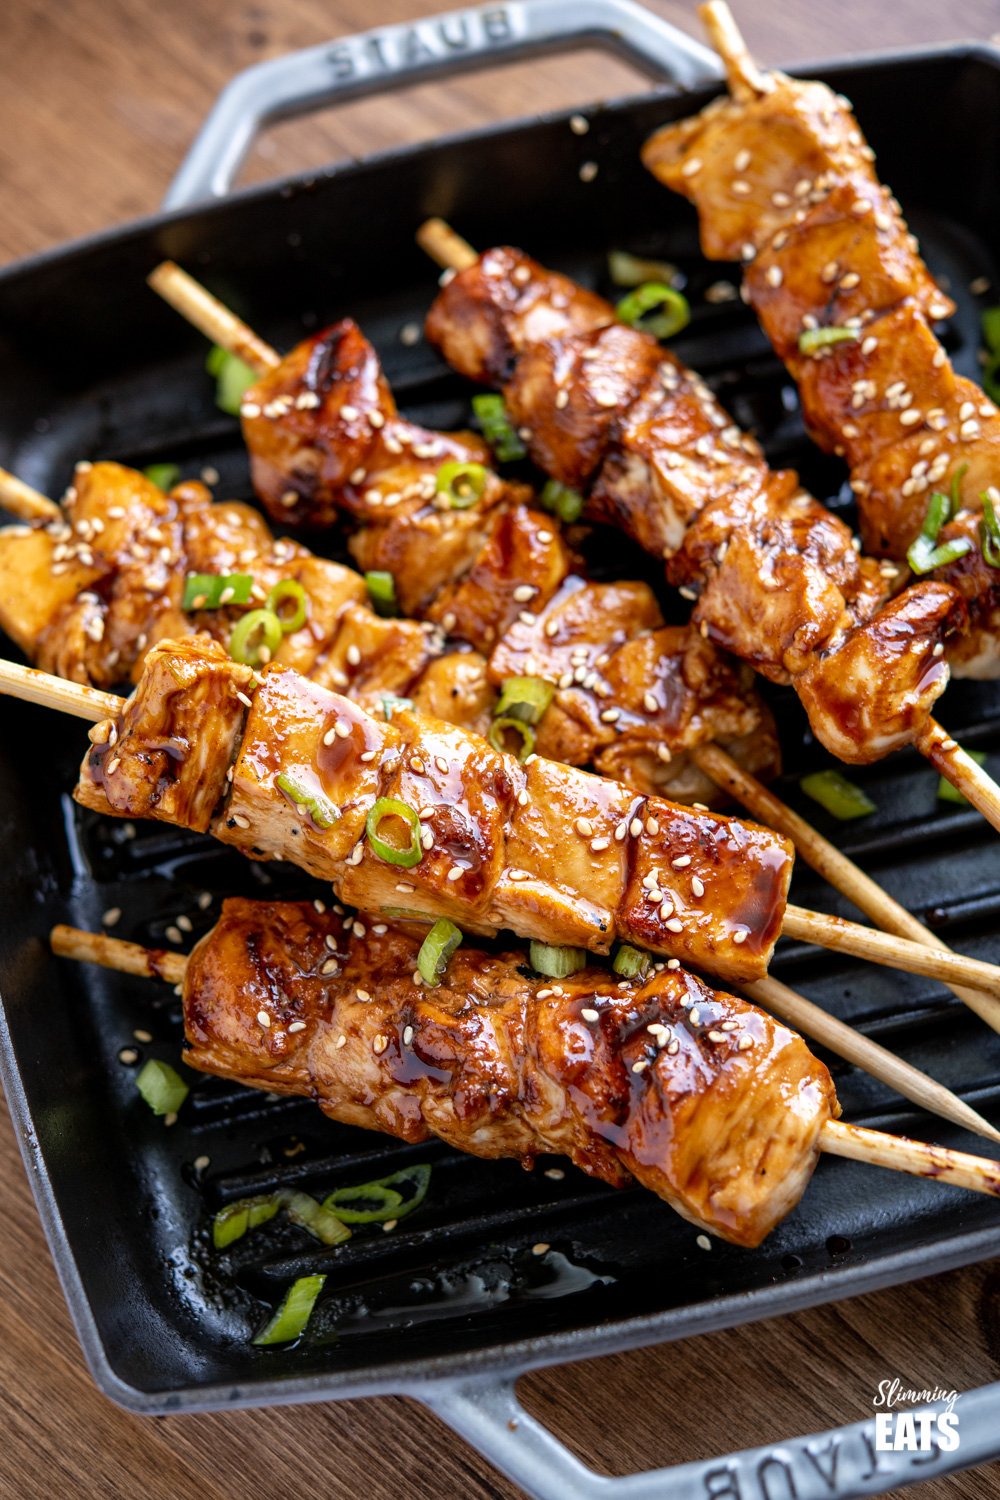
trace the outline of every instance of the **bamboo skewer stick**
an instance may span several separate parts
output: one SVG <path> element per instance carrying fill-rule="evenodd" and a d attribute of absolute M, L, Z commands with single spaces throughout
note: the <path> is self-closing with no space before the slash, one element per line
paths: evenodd
<path fill-rule="evenodd" d="M 725 65 L 729 90 L 739 102 L 747 102 L 773 89 L 773 82 L 761 72 L 747 47 L 726 0 L 708 0 L 699 7 L 699 15 L 706 29 L 711 44 Z"/>
<path fill-rule="evenodd" d="M 60 506 L 25 483 L 5 469 L 0 468 L 0 508 L 25 521 L 62 519 L 62 511 Z"/>
<path fill-rule="evenodd" d="M 929 1177 L 1000 1198 L 1000 1163 L 981 1157 L 830 1120 L 823 1126 L 819 1142 L 821 1151 L 917 1175 Z M 146 949 L 136 944 L 59 924 L 51 933 L 52 950 L 59 956 L 98 964 L 104 967 L 142 977 L 162 979 L 171 984 L 184 984 L 187 960 L 184 955 Z"/>
<path fill-rule="evenodd" d="M 832 1052 L 876 1078 L 905 1098 L 925 1109 L 988 1139 L 1000 1142 L 1000 1132 L 953 1092 L 876 1042 L 858 1032 L 790 988 L 771 976 L 743 987 L 745 993 L 758 1004 Z"/>
<path fill-rule="evenodd" d="M 959 955 L 936 950 L 834 917 L 810 911 L 788 904 L 782 929 L 785 935 L 939 980 L 963 982 L 1000 996 L 1000 967 Z M 0 692 L 92 720 L 117 716 L 126 702 L 117 696 L 60 679 L 40 671 L 0 660 Z"/>
<path fill-rule="evenodd" d="M 221 302 L 171 260 L 158 265 L 147 279 L 149 286 L 214 343 L 240 358 L 261 376 L 280 365 L 281 356 Z"/>
<path fill-rule="evenodd" d="M 883 930 L 942 951 L 949 951 L 934 934 L 810 824 L 715 744 L 705 744 L 692 751 L 692 760 L 721 788 L 727 791 L 759 820 L 790 838 L 803 859 Z M 978 991 L 950 985 L 956 995 L 993 1029 L 1000 1032 L 1000 1005 L 995 998 Z"/>

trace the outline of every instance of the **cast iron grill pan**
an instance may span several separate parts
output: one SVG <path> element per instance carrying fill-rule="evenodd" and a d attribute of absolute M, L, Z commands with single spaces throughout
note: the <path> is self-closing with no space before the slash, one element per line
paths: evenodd
<path fill-rule="evenodd" d="M 177 1061 L 181 1005 L 167 987 L 53 960 L 45 936 L 56 920 L 97 929 L 107 907 L 124 910 L 114 934 L 168 947 L 165 929 L 185 912 L 201 935 L 228 894 L 301 897 L 317 888 L 285 867 L 254 865 L 198 836 L 99 820 L 68 800 L 84 741 L 82 724 L 5 700 L 0 789 L 4 1073 L 34 1187 L 88 1357 L 103 1389 L 134 1410 L 159 1411 L 408 1390 L 436 1400 L 442 1381 L 587 1355 L 762 1317 L 995 1254 L 998 1210 L 988 1199 L 825 1157 L 801 1205 L 758 1251 L 697 1247 L 695 1230 L 647 1192 L 612 1192 L 554 1158 L 525 1173 L 516 1162 L 483 1163 L 436 1145 L 413 1148 L 326 1121 L 310 1103 L 263 1095 L 198 1075 L 175 1127 L 153 1117 L 134 1090 L 135 1070 L 148 1055 Z M 61 250 L 0 274 L 0 461 L 48 494 L 61 493 L 79 456 L 180 463 L 187 478 L 216 468 L 221 496 L 251 497 L 238 425 L 215 409 L 203 342 L 144 288 L 145 273 L 166 255 L 188 266 L 280 349 L 342 315 L 354 315 L 378 347 L 402 411 L 434 427 L 467 425 L 469 391 L 423 343 L 407 348 L 398 333 L 427 310 L 436 280 L 411 238 L 425 216 L 441 212 L 477 245 L 513 242 L 607 293 L 605 251 L 614 246 L 669 259 L 683 270 L 695 315 L 673 349 L 707 377 L 739 422 L 760 434 L 773 464 L 795 466 L 814 492 L 847 511 L 843 469 L 807 443 L 790 383 L 740 301 L 705 302 L 705 287 L 737 276 L 700 259 L 692 212 L 653 183 L 639 165 L 638 146 L 656 125 L 702 104 L 660 93 L 590 111 L 591 131 L 578 137 L 561 114 L 253 191 Z M 978 373 L 978 309 L 969 281 L 996 275 L 1000 69 L 989 51 L 964 50 L 823 67 L 822 76 L 849 95 L 935 271 L 958 302 L 949 349 L 964 374 Z M 974 812 L 937 800 L 935 773 L 909 753 L 852 774 L 879 808 L 859 825 L 838 825 L 797 793 L 798 774 L 824 761 L 791 694 L 774 691 L 788 773 L 781 791 L 944 938 L 977 957 L 1000 962 L 1000 841 Z M 948 993 L 928 982 L 783 942 L 774 972 L 1000 1120 L 1000 1040 Z M 291 1183 L 314 1193 L 384 1175 L 413 1160 L 435 1167 L 426 1204 L 389 1234 L 369 1225 L 332 1251 L 278 1220 L 219 1255 L 210 1248 L 210 1214 L 229 1200 Z M 848 1120 L 980 1151 L 984 1143 L 917 1111 L 869 1077 L 827 1057 Z M 941 708 L 947 727 L 1000 772 L 1000 695 L 994 685 L 952 684 Z M 255 1349 L 249 1340 L 291 1279 L 318 1270 L 329 1277 L 307 1339 L 294 1348 Z M 803 866 L 791 899 L 851 916 L 856 914 Z M 548 1494 L 543 1481 L 480 1435 L 479 1442 L 526 1485 Z M 649 564 L 617 542 L 610 571 L 635 575 Z M 597 161 L 597 179 L 582 184 L 579 166 Z"/>

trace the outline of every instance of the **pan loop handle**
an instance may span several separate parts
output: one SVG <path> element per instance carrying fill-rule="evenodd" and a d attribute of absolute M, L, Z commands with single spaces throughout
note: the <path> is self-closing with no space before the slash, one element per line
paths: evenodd
<path fill-rule="evenodd" d="M 792 1495 L 797 1500 L 848 1500 L 897 1492 L 899 1488 L 992 1460 L 995 1455 L 1000 1381 L 959 1396 L 956 1406 L 958 1446 L 946 1447 L 935 1424 L 928 1424 L 932 1437 L 925 1451 L 886 1451 L 878 1446 L 874 1418 L 821 1433 L 720 1457 L 619 1477 L 602 1476 L 584 1465 L 542 1424 L 523 1408 L 515 1393 L 515 1376 L 485 1376 L 411 1392 L 486 1458 L 536 1500 L 708 1500 L 768 1500 Z M 918 1434 L 921 1414 L 945 1413 L 947 1404 L 939 1402 L 916 1409 Z"/>
<path fill-rule="evenodd" d="M 656 79 L 689 90 L 719 78 L 719 62 L 711 51 L 633 0 L 513 0 L 509 3 L 487 4 L 373 30 L 255 65 L 237 75 L 223 90 L 166 195 L 163 208 L 174 209 L 226 194 L 257 132 L 270 123 L 328 105 L 486 66 L 594 44 L 626 58 Z"/>

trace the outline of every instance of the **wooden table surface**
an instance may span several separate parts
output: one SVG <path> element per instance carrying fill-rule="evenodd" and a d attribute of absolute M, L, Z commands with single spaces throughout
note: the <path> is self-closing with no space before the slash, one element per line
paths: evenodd
<path fill-rule="evenodd" d="M 96 1391 L 82 1362 L 6 1117 L 0 1139 L 0 1496 L 34 1500 L 61 1494 L 151 1500 L 247 1500 L 290 1496 L 395 1500 L 399 1497 L 513 1497 L 517 1491 L 418 1405 L 400 1399 L 143 1421 L 121 1412 Z M 220 85 L 247 63 L 440 7 L 447 1 L 395 0 L 372 7 L 359 0 L 247 0 L 211 4 L 208 0 L 7 0 L 0 18 L 0 262 L 154 210 Z M 906 1384 L 966 1388 L 1000 1377 L 1000 1268 L 999 1262 L 785 1319 L 531 1376 L 520 1383 L 522 1397 L 587 1463 L 615 1474 L 740 1448 L 865 1417 L 878 1382 L 899 1374 Z M 635 83 L 631 70 L 594 52 L 427 86 L 377 103 L 360 102 L 273 130 L 254 150 L 247 175 L 260 178 L 493 120 L 624 92 Z M 743 0 L 738 12 L 750 43 L 767 63 L 1000 32 L 999 0 L 967 0 L 959 11 L 932 0 L 844 0 L 826 7 L 799 0 Z M 1000 1497 L 1000 1465 L 917 1486 L 920 1497 Z M 658 0 L 657 10 L 686 29 L 698 30 L 686 0 Z"/>

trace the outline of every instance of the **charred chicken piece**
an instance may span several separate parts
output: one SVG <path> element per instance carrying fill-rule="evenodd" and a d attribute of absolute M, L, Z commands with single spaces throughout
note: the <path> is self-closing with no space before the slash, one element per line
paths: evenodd
<path fill-rule="evenodd" d="M 307 903 L 272 904 L 229 899 L 218 924 L 196 947 L 187 966 L 183 1002 L 190 1066 L 262 1089 L 312 1097 L 333 1120 L 417 1142 L 436 1136 L 458 1149 L 487 1158 L 563 1154 L 591 1175 L 618 1187 L 640 1182 L 699 1228 L 741 1245 L 755 1247 L 797 1203 L 815 1167 L 821 1127 L 840 1112 L 831 1080 L 799 1036 L 742 1000 L 711 988 L 683 970 L 662 970 L 643 983 L 622 980 L 594 967 L 557 983 L 525 974 L 523 953 L 457 949 L 441 984 L 430 990 L 411 979 L 420 941 L 392 927 L 378 935 L 363 924 L 348 930 Z"/>
<path fill-rule="evenodd" d="M 116 721 L 95 726 L 75 796 L 83 805 L 108 814 L 159 818 L 212 833 L 252 857 L 289 859 L 333 886 L 343 901 L 368 911 L 407 910 L 418 917 L 449 917 L 467 930 L 491 935 L 506 926 L 520 935 L 607 952 L 617 936 L 737 982 L 763 975 L 781 926 L 792 862 L 788 841 L 756 825 L 640 796 L 620 784 L 533 756 L 525 765 L 460 729 L 402 711 L 388 723 L 368 716 L 357 705 L 284 668 L 269 666 L 258 680 L 210 641 L 164 642 L 152 650 L 136 691 Z"/>

